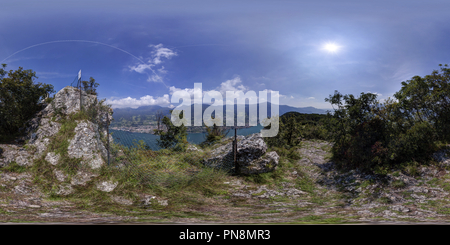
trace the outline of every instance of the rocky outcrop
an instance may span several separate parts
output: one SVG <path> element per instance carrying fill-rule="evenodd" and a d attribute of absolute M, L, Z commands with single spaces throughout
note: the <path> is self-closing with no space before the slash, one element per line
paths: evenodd
<path fill-rule="evenodd" d="M 25 149 L 16 145 L 11 145 L 1 144 L 0 147 L 2 149 L 2 153 L 0 156 L 0 167 L 3 167 L 8 165 L 13 162 L 14 162 L 21 166 L 26 166 L 31 164 L 32 163 L 31 154 Z"/>
<path fill-rule="evenodd" d="M 100 139 L 100 135 L 98 131 L 98 126 L 92 122 L 82 121 L 77 121 L 77 125 L 75 129 L 75 134 L 74 138 L 70 140 L 70 144 L 68 148 L 68 156 L 75 158 L 83 158 L 83 164 L 88 165 L 93 169 L 99 168 L 106 163 L 103 159 L 107 159 L 107 150 L 104 145 Z"/>
<path fill-rule="evenodd" d="M 80 109 L 80 91 L 76 88 L 68 86 L 61 90 L 56 94 L 54 99 L 42 112 L 42 116 L 48 116 L 52 114 L 60 114 L 67 115 L 78 112 Z M 92 105 L 96 103 L 97 96 L 88 94 L 84 91 L 81 91 L 81 103 L 84 108 L 87 108 Z"/>
<path fill-rule="evenodd" d="M 36 150 L 34 154 L 34 159 L 41 157 L 42 153 L 46 151 L 47 147 L 50 142 L 50 138 L 59 132 L 59 131 L 61 127 L 61 123 L 51 121 L 51 119 L 49 118 L 43 118 L 39 120 L 34 120 L 39 122 L 40 125 L 35 133 L 31 131 L 30 139 L 27 145 L 31 148 L 33 148 Z"/>
<path fill-rule="evenodd" d="M 82 105 L 83 110 L 88 114 L 89 120 L 76 120 L 76 125 L 72 132 L 68 133 L 74 125 L 72 120 L 70 127 L 67 123 L 71 115 L 80 111 L 80 92 L 78 89 L 68 86 L 56 93 L 52 102 L 48 104 L 30 120 L 27 123 L 27 127 L 21 130 L 27 135 L 21 140 L 29 140 L 22 148 L 20 145 L 2 145 L 3 152 L 0 158 L 0 166 L 6 166 L 11 163 L 14 162 L 21 166 L 32 165 L 35 160 L 42 158 L 48 163 L 57 181 L 60 182 L 56 192 L 59 195 L 67 195 L 75 192 L 73 187 L 79 185 L 84 186 L 87 182 L 94 181 L 98 174 L 95 170 L 106 164 L 107 154 L 107 150 L 101 137 L 106 137 L 106 127 L 101 127 L 101 125 L 106 126 L 112 119 L 110 108 L 99 106 L 96 95 L 87 94 L 85 91 L 81 91 Z M 67 151 L 63 157 L 76 158 L 80 165 L 75 175 L 69 177 L 63 170 L 63 158 L 59 153 L 50 151 L 48 147 L 57 135 L 63 135 L 68 137 L 65 142 L 68 142 Z M 97 189 L 107 192 L 112 191 L 118 184 L 104 181 L 97 183 Z M 61 130 L 65 130 L 65 134 L 59 134 Z M 66 181 L 70 177 L 70 184 Z M 112 135 L 109 140 L 112 142 Z"/>
<path fill-rule="evenodd" d="M 209 158 L 204 160 L 204 165 L 212 167 L 219 168 L 239 174 L 247 175 L 256 174 L 274 171 L 278 165 L 279 157 L 275 151 L 265 153 L 267 150 L 267 146 L 259 133 L 244 137 L 242 136 L 238 137 L 236 161 L 238 167 L 236 171 L 234 164 L 233 145 L 232 141 L 211 151 Z"/>

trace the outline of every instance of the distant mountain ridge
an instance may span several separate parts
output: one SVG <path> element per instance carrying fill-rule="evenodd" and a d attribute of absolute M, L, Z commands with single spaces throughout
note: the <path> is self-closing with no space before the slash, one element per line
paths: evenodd
<path fill-rule="evenodd" d="M 142 106 L 135 109 L 131 108 L 118 108 L 114 109 L 113 118 L 115 119 L 113 123 L 114 124 L 118 123 L 124 120 L 128 121 L 137 122 L 142 122 L 146 120 L 154 121 L 154 116 L 159 109 L 165 115 L 170 115 L 170 110 L 175 108 L 163 107 L 156 105 L 152 105 L 148 106 Z M 327 110 L 323 109 L 319 109 L 314 107 L 301 107 L 299 108 L 286 105 L 279 105 L 279 112 L 280 116 L 288 112 L 297 112 L 307 114 L 326 114 Z M 269 101 L 267 104 L 267 114 L 270 118 L 271 114 L 271 104 Z M 210 107 L 210 104 L 202 104 L 202 115 L 206 108 Z M 249 106 L 247 103 L 245 106 L 245 114 L 248 115 L 249 110 Z M 191 108 L 191 116 L 193 119 L 194 111 L 194 106 L 192 103 Z M 226 114 L 226 105 L 223 105 L 223 111 L 224 117 Z M 234 107 L 234 111 L 235 117 L 237 112 L 237 106 L 235 103 Z M 259 115 L 259 104 L 257 104 L 257 112 Z M 183 109 L 186 107 L 182 107 L 179 109 Z"/>

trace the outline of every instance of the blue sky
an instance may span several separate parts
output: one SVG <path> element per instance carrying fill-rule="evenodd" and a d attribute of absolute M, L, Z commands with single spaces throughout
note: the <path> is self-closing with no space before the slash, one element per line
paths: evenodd
<path fill-rule="evenodd" d="M 92 77 L 101 85 L 97 89 L 100 99 L 104 98 L 115 108 L 156 104 L 169 107 L 172 94 L 179 89 L 192 93 L 195 83 L 202 83 L 203 91 L 279 91 L 280 104 L 301 107 L 332 108 L 323 100 L 336 90 L 344 94 L 377 93 L 380 99 L 386 99 L 401 88 L 401 82 L 410 79 L 415 75 L 424 76 L 439 68 L 438 64 L 450 63 L 450 2 L 446 0 L 414 1 L 347 1 L 323 0 L 309 1 L 257 0 L 195 1 L 191 0 L 171 1 L 57 1 L 5 0 L 0 5 L 0 62 L 8 65 L 7 70 L 21 68 L 34 70 L 39 78 L 35 81 L 54 85 L 56 92 L 73 82 L 81 68 L 84 81 Z M 337 50 L 324 49 L 327 44 L 334 44 Z"/>

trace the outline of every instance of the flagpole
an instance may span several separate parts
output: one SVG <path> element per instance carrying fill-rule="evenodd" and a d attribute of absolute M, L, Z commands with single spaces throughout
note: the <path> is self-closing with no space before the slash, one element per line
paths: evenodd
<path fill-rule="evenodd" d="M 81 89 L 81 68 L 78 74 L 79 92 L 80 90 L 80 113 L 82 110 L 82 104 Z"/>

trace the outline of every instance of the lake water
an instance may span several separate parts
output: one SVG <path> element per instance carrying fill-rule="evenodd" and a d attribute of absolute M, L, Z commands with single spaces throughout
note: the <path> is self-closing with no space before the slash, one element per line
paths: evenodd
<path fill-rule="evenodd" d="M 161 148 L 157 144 L 157 139 L 159 139 L 159 136 L 151 134 L 143 133 L 137 133 L 115 130 L 110 129 L 110 132 L 112 135 L 115 142 L 121 144 L 125 146 L 133 146 L 133 142 L 137 142 L 142 139 L 152 150 L 158 150 Z M 187 138 L 188 142 L 192 144 L 199 144 L 205 140 L 206 133 L 188 133 Z M 241 135 L 245 136 L 250 134 L 259 133 L 264 126 L 259 125 L 253 127 L 247 128 L 237 129 L 237 135 Z M 226 137 L 230 137 L 234 136 L 234 130 L 230 130 Z"/>

